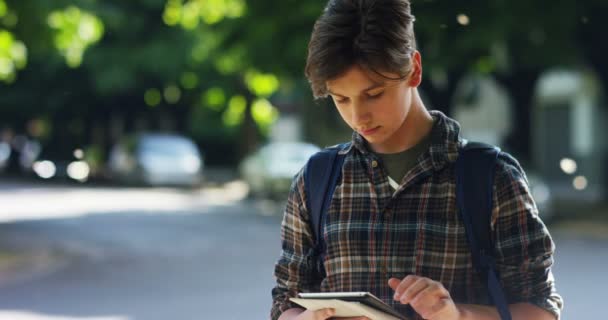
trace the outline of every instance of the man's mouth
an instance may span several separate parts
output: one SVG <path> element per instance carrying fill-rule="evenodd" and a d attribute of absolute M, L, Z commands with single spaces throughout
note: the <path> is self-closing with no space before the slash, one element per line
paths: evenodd
<path fill-rule="evenodd" d="M 377 127 L 370 128 L 368 129 L 360 130 L 360 133 L 365 136 L 368 136 L 373 134 L 377 132 L 380 127 L 381 126 L 377 126 Z"/>

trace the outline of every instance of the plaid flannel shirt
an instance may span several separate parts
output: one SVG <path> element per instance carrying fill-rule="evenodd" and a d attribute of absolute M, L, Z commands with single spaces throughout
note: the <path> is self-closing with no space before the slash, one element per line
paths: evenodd
<path fill-rule="evenodd" d="M 438 111 L 430 111 L 435 121 L 429 149 L 420 156 L 416 165 L 403 178 L 397 191 L 391 188 L 386 172 L 377 156 L 370 151 L 365 140 L 355 132 L 351 146 L 341 152 L 346 154 L 341 180 L 335 190 L 322 231 L 327 248 L 323 263 L 327 274 L 322 279 L 315 266 L 314 241 L 306 199 L 303 171 L 296 175 L 288 198 L 281 229 L 282 251 L 275 268 L 276 285 L 272 292 L 271 319 L 277 319 L 284 310 L 298 306 L 288 300 L 300 292 L 369 291 L 405 315 L 415 319 L 421 319 L 409 306 L 400 304 L 392 299 L 394 293 L 387 283 L 390 277 L 402 278 L 411 274 L 427 277 L 443 284 L 456 303 L 489 304 L 487 290 L 474 270 L 464 225 L 457 212 L 456 206 L 454 165 L 462 140 L 459 135 L 459 124 Z M 509 303 L 528 302 L 547 310 L 559 317 L 563 302 L 556 290 L 551 270 L 553 260 L 554 244 L 546 227 L 539 218 L 536 205 L 530 194 L 525 174 L 517 161 L 502 151 L 498 159 L 493 190 L 492 235 L 495 245 L 495 255 L 498 271 Z"/>

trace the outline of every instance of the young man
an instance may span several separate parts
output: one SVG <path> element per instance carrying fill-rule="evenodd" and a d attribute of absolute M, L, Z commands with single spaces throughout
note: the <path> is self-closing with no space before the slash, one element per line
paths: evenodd
<path fill-rule="evenodd" d="M 306 73 L 316 98 L 331 96 L 342 118 L 354 130 L 351 144 L 340 151 L 345 157 L 341 175 L 322 227 L 326 249 L 323 264 L 326 274 L 320 274 L 315 266 L 314 236 L 302 172 L 295 177 L 282 223 L 282 253 L 275 269 L 277 283 L 273 291 L 272 319 L 331 319 L 333 312 L 329 308 L 310 312 L 288 301 L 299 292 L 369 291 L 405 315 L 415 319 L 447 320 L 468 319 L 500 319 L 495 307 L 490 306 L 487 290 L 474 270 L 464 227 L 456 208 L 454 164 L 463 141 L 459 135 L 459 124 L 437 111 L 427 111 L 417 91 L 422 75 L 421 55 L 416 49 L 409 0 L 330 0 L 323 14 L 316 22 L 309 45 Z M 558 319 L 563 301 L 556 292 L 551 269 L 554 245 L 546 228 L 540 219 L 527 185 L 526 177 L 517 161 L 507 154 L 501 152 L 495 169 L 491 231 L 495 246 L 496 264 L 513 319 Z"/>

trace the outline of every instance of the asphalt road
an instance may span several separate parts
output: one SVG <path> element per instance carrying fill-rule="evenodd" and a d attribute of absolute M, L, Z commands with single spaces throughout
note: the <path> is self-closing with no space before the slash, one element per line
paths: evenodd
<path fill-rule="evenodd" d="M 273 266 L 279 252 L 280 205 L 252 200 L 241 200 L 243 193 L 240 185 L 235 184 L 223 189 L 211 189 L 200 191 L 177 191 L 169 189 L 128 189 L 49 187 L 0 184 L 0 320 L 70 320 L 241 319 L 268 319 Z M 608 262 L 608 228 L 595 223 L 557 224 L 552 230 L 558 248 L 554 270 L 559 290 L 567 303 L 562 319 L 605 318 L 603 307 L 608 279 L 605 266 Z"/>

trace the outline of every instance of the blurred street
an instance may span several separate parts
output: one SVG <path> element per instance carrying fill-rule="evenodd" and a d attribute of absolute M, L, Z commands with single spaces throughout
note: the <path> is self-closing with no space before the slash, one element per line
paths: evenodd
<path fill-rule="evenodd" d="M 93 319 L 97 320 L 214 319 L 268 319 L 273 265 L 279 253 L 279 233 L 281 205 L 245 198 L 242 185 L 235 183 L 199 190 L 154 189 L 36 185 L 15 182 L 0 184 L 0 319 L 22 320 Z M 563 319 L 598 318 L 605 295 L 605 285 L 608 281 L 604 266 L 608 263 L 608 222 L 580 221 L 559 222 L 550 226 L 558 248 L 554 271 L 566 304 Z"/>

